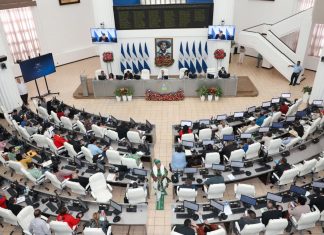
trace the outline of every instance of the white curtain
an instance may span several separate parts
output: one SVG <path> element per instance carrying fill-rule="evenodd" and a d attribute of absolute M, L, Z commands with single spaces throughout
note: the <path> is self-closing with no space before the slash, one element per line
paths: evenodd
<path fill-rule="evenodd" d="M 32 12 L 30 7 L 23 8 L 17 8 L 5 10 L 0 10 L 0 17 L 6 36 L 9 47 L 14 61 L 20 60 L 24 60 L 38 56 L 40 52 L 40 48 L 33 17 Z"/>
<path fill-rule="evenodd" d="M 324 24 L 316 24 L 314 28 L 313 32 L 309 54 L 310 56 L 314 56 L 319 57 L 321 53 L 322 48 L 324 47 Z"/>
<path fill-rule="evenodd" d="M 307 9 L 313 7 L 315 0 L 299 0 L 298 7 L 298 11 L 302 11 Z"/>

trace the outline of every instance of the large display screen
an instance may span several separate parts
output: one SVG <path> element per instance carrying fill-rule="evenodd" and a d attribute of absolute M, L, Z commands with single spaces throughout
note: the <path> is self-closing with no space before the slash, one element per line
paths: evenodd
<path fill-rule="evenodd" d="M 115 25 L 117 30 L 149 29 L 178 28 L 206 28 L 212 23 L 213 15 L 213 4 L 174 4 L 170 5 L 152 5 L 130 6 L 114 6 Z"/>
<path fill-rule="evenodd" d="M 227 26 L 217 25 L 213 25 L 208 27 L 208 39 L 211 40 L 234 40 L 235 34 L 235 26 L 225 25 Z"/>
<path fill-rule="evenodd" d="M 91 33 L 91 38 L 93 43 L 117 43 L 117 37 L 116 30 L 112 28 L 92 28 L 90 29 Z"/>
<path fill-rule="evenodd" d="M 25 82 L 28 82 L 36 79 L 50 74 L 55 72 L 56 70 L 52 54 L 50 53 L 37 57 L 28 60 L 22 61 L 19 63 L 22 74 L 23 77 Z"/>

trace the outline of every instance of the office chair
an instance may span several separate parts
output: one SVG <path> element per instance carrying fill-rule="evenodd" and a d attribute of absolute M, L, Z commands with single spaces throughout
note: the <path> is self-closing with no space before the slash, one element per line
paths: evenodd
<path fill-rule="evenodd" d="M 54 125 L 58 127 L 62 127 L 63 125 L 59 118 L 58 119 L 57 113 L 56 113 L 53 111 L 51 111 L 51 117 L 54 122 Z"/>
<path fill-rule="evenodd" d="M 304 134 L 301 138 L 301 139 L 303 142 L 306 141 L 311 133 L 310 134 L 311 128 L 309 127 L 307 128 L 305 128 Z"/>
<path fill-rule="evenodd" d="M 300 98 L 296 101 L 295 105 L 296 104 L 297 109 L 298 111 L 298 107 L 302 104 L 303 100 L 304 99 Z"/>
<path fill-rule="evenodd" d="M 243 132 L 246 133 L 253 133 L 258 131 L 260 127 L 258 125 L 254 125 L 254 126 L 248 128 Z"/>
<path fill-rule="evenodd" d="M 104 72 L 107 76 L 107 71 L 104 69 L 99 69 L 95 70 L 95 80 L 99 80 L 99 75 L 101 75 L 101 71 L 105 71 Z"/>
<path fill-rule="evenodd" d="M 290 142 L 286 145 L 283 145 L 282 143 L 281 149 L 284 150 L 288 150 L 292 148 L 296 145 L 301 142 L 302 138 L 298 136 L 299 137 L 292 138 Z"/>
<path fill-rule="evenodd" d="M 320 124 L 321 118 L 320 117 L 318 118 L 312 122 L 311 126 L 310 127 L 310 134 L 313 134 L 317 129 Z"/>
<path fill-rule="evenodd" d="M 270 125 L 272 122 L 272 116 L 269 116 L 265 118 L 261 126 L 261 127 L 265 127 L 270 126 Z"/>
<path fill-rule="evenodd" d="M 107 151 L 106 149 L 106 154 L 108 161 L 109 164 L 114 165 L 121 165 L 122 163 L 122 158 L 123 158 L 118 151 L 114 150 L 112 150 L 108 149 Z"/>
<path fill-rule="evenodd" d="M 207 68 L 206 74 L 206 78 L 208 78 L 208 74 L 210 74 L 214 75 L 214 78 L 218 77 L 217 76 L 217 71 L 218 73 L 217 68 L 213 67 L 214 68 Z"/>
<path fill-rule="evenodd" d="M 213 152 L 209 153 L 206 153 L 205 160 L 203 157 L 202 160 L 203 164 L 204 162 L 204 167 L 207 168 L 211 168 L 212 166 L 212 164 L 219 164 L 220 162 L 220 154 L 217 152 Z"/>
<path fill-rule="evenodd" d="M 55 235 L 72 235 L 75 230 L 77 226 L 73 229 L 65 222 L 57 221 L 52 221 L 49 223 L 51 231 L 54 232 Z"/>
<path fill-rule="evenodd" d="M 91 193 L 92 197 L 96 200 L 97 203 L 107 203 L 111 200 L 112 196 L 112 188 L 108 183 L 107 185 L 106 180 L 104 174 L 100 172 L 98 172 L 90 177 L 89 180 L 89 184 L 91 189 Z"/>
<path fill-rule="evenodd" d="M 320 157 L 317 161 L 315 166 L 312 171 L 313 173 L 313 178 L 315 178 L 314 176 L 315 174 L 320 172 L 324 170 L 324 158 L 322 157 Z"/>
<path fill-rule="evenodd" d="M 82 153 L 84 154 L 85 158 L 89 163 L 93 163 L 93 159 L 94 157 L 90 150 L 86 147 L 82 146 L 81 149 Z M 102 155 L 100 155 L 99 154 L 98 159 L 102 159 Z"/>
<path fill-rule="evenodd" d="M 242 194 L 247 196 L 254 197 L 255 197 L 256 192 L 255 191 L 255 187 L 254 185 L 244 184 L 238 183 L 240 184 L 234 184 L 234 188 L 235 196 L 238 200 L 240 199 Z"/>
<path fill-rule="evenodd" d="M 324 219 L 324 209 L 320 214 L 319 223 L 320 221 L 322 228 L 323 233 L 324 231 L 323 225 Z M 320 210 L 314 205 L 313 204 L 313 208 L 318 211 Z"/>
<path fill-rule="evenodd" d="M 35 217 L 34 216 L 34 210 L 33 206 L 26 206 L 21 210 L 17 216 L 17 219 L 18 223 L 22 229 L 24 234 L 28 235 L 32 235 L 29 231 L 29 226 L 31 222 Z"/>
<path fill-rule="evenodd" d="M 44 120 L 49 120 L 50 116 L 45 108 L 41 106 L 38 106 L 36 110 L 38 111 L 38 113 L 39 117 L 40 117 Z"/>
<path fill-rule="evenodd" d="M 145 80 L 149 80 L 150 78 L 150 71 L 147 69 L 143 69 L 141 72 L 141 79 Z"/>
<path fill-rule="evenodd" d="M 81 121 L 77 120 L 76 123 L 76 125 L 80 132 L 81 133 L 85 135 L 91 134 L 94 132 L 91 130 L 87 131 L 84 125 Z"/>
<path fill-rule="evenodd" d="M 237 161 L 242 161 L 244 156 L 245 156 L 245 153 L 243 149 L 239 149 L 232 151 L 230 156 L 228 159 L 228 157 L 224 155 L 224 157 L 228 162 Z"/>
<path fill-rule="evenodd" d="M 76 124 L 72 124 L 72 122 L 68 117 L 62 116 L 60 119 L 63 126 L 63 128 L 67 129 L 68 130 L 73 131 L 77 126 Z"/>
<path fill-rule="evenodd" d="M 297 108 L 296 104 L 292 104 L 294 105 L 290 106 L 287 112 L 284 116 L 287 116 L 285 117 L 290 116 L 295 116 L 295 115 L 298 110 L 298 106 Z"/>
<path fill-rule="evenodd" d="M 130 69 L 125 69 L 124 72 L 125 75 L 127 72 L 128 71 L 133 74 L 133 71 Z"/>
<path fill-rule="evenodd" d="M 223 198 L 225 190 L 226 190 L 226 185 L 223 183 L 219 183 L 221 184 L 213 184 L 209 185 L 208 189 L 207 190 L 207 186 L 204 185 L 204 190 L 207 194 L 207 199 L 219 199 Z"/>
<path fill-rule="evenodd" d="M 30 135 L 24 127 L 18 126 L 18 129 L 17 130 L 19 134 L 23 139 L 29 143 L 31 143 L 33 140 L 32 136 L 30 136 Z"/>
<path fill-rule="evenodd" d="M 265 145 L 264 148 L 265 152 L 266 151 L 268 155 L 272 155 L 276 154 L 280 152 L 280 148 L 282 144 L 282 139 L 278 138 L 280 139 L 274 139 L 270 140 L 270 143 L 268 149 Z"/>
<path fill-rule="evenodd" d="M 49 143 L 48 145 L 47 137 L 43 136 L 45 135 L 37 134 L 36 134 L 32 135 L 33 142 L 34 140 L 35 142 L 37 147 L 42 148 L 49 148 Z"/>
<path fill-rule="evenodd" d="M 177 226 L 173 226 L 171 233 L 171 235 L 184 235 L 182 234 L 181 234 L 177 232 L 174 231 L 176 227 Z"/>
<path fill-rule="evenodd" d="M 22 171 L 22 169 L 24 169 L 23 165 L 20 162 L 14 161 L 9 160 L 8 162 L 8 166 L 12 171 L 12 173 L 15 172 L 15 174 L 22 175 L 24 175 Z"/>
<path fill-rule="evenodd" d="M 1 206 L 0 209 L 0 217 L 3 218 L 3 222 L 4 222 L 11 225 L 18 226 L 18 221 L 17 217 L 13 214 L 11 210 L 2 208 Z M 14 233 L 15 230 L 12 230 L 10 233 L 10 235 Z"/>
<path fill-rule="evenodd" d="M 253 224 L 246 224 L 242 230 L 240 230 L 240 227 L 237 221 L 235 222 L 235 226 L 238 232 L 238 234 L 243 235 L 255 235 L 260 234 L 260 232 L 264 231 L 265 227 L 265 225 L 261 223 Z"/>
<path fill-rule="evenodd" d="M 211 140 L 212 136 L 212 129 L 210 128 L 204 128 L 206 129 L 199 130 L 198 137 L 199 141 L 207 140 Z"/>
<path fill-rule="evenodd" d="M 275 112 L 272 116 L 271 124 L 277 122 L 278 122 L 282 115 L 282 112 L 278 111 L 279 112 Z"/>
<path fill-rule="evenodd" d="M 297 168 L 294 168 L 284 171 L 281 177 L 278 177 L 278 176 L 274 171 L 273 175 L 277 180 L 276 184 L 279 188 L 279 192 L 281 188 L 284 184 L 285 185 L 294 183 L 295 178 L 298 174 L 298 172 L 299 172 Z"/>
<path fill-rule="evenodd" d="M 78 154 L 75 150 L 73 146 L 74 145 L 69 144 L 71 143 L 65 142 L 64 143 L 64 147 L 67 152 L 70 158 L 71 156 L 72 160 L 74 157 L 81 158 L 83 156 L 83 152 L 81 150 Z"/>
<path fill-rule="evenodd" d="M 107 233 L 105 234 L 101 228 L 90 228 L 88 227 L 84 229 L 83 234 L 86 235 L 111 235 L 111 230 L 112 226 L 109 226 Z"/>
<path fill-rule="evenodd" d="M 246 151 L 245 155 L 245 159 L 248 160 L 255 158 L 259 156 L 259 152 L 261 148 L 261 144 L 259 142 L 255 142 L 257 143 L 250 144 L 247 151 Z"/>
<path fill-rule="evenodd" d="M 317 160 L 316 159 L 312 159 L 310 160 L 304 160 L 303 164 L 301 163 L 302 164 L 293 165 L 294 167 L 298 169 L 299 173 L 298 172 L 297 177 L 303 177 L 305 180 L 305 176 L 308 174 L 310 174 L 312 173 L 315 166 L 317 162 Z"/>
<path fill-rule="evenodd" d="M 183 140 L 193 142 L 195 142 L 195 137 L 193 133 L 189 133 L 187 134 L 183 134 L 181 138 L 181 142 Z"/>
<path fill-rule="evenodd" d="M 161 69 L 160 70 L 158 76 L 159 79 L 163 79 L 162 77 L 162 69 L 164 71 L 164 76 L 168 76 L 169 74 L 169 70 L 165 68 L 163 68 Z"/>
<path fill-rule="evenodd" d="M 85 195 L 87 194 L 86 190 L 87 192 L 86 188 L 83 187 L 80 183 L 71 181 L 68 180 L 65 185 L 67 188 L 71 189 L 72 193 L 74 193 L 80 195 Z"/>
<path fill-rule="evenodd" d="M 52 173 L 48 171 L 45 172 L 46 180 L 47 178 L 50 182 L 55 188 L 60 190 L 62 194 L 64 187 L 65 189 L 66 183 L 69 180 L 67 179 L 66 179 L 63 181 L 62 182 L 57 179 L 56 175 L 55 175 Z"/>
<path fill-rule="evenodd" d="M 52 152 L 57 156 L 59 156 L 64 152 L 66 151 L 64 145 L 58 148 L 57 148 L 52 139 L 46 137 L 46 139 L 48 143 L 48 145 L 51 151 Z"/>
<path fill-rule="evenodd" d="M 13 120 L 11 117 L 12 116 L 7 113 L 8 112 L 3 112 L 3 114 L 5 118 L 5 119 L 7 122 L 10 128 L 11 127 L 12 129 L 13 125 L 12 119 Z"/>
<path fill-rule="evenodd" d="M 290 220 L 292 223 L 295 231 L 297 231 L 301 234 L 308 229 L 314 228 L 316 226 L 316 222 L 320 220 L 321 215 L 320 211 L 315 209 L 315 211 L 302 214 L 299 220 L 297 221 L 294 216 L 290 217 Z M 309 231 L 308 231 L 309 233 L 311 232 Z M 293 234 L 292 232 L 291 234 Z"/>
<path fill-rule="evenodd" d="M 22 167 L 21 170 L 21 171 L 25 177 L 26 178 L 33 183 L 33 189 L 36 186 L 40 185 L 45 181 L 46 177 L 44 174 L 39 178 L 37 179 L 33 176 L 28 171 Z"/>
<path fill-rule="evenodd" d="M 128 131 L 127 134 L 127 139 L 132 143 L 139 144 L 143 144 L 146 138 L 146 136 L 144 136 L 141 138 L 139 133 L 136 131 Z"/>
<path fill-rule="evenodd" d="M 267 226 L 265 228 L 265 235 L 275 235 L 284 234 L 285 230 L 285 229 L 288 225 L 288 220 L 283 218 L 281 219 L 270 219 Z"/>
<path fill-rule="evenodd" d="M 197 191 L 195 189 L 185 188 L 180 188 L 178 185 L 177 190 L 178 201 L 180 201 L 181 202 L 185 200 L 195 202 L 196 200 L 197 195 Z"/>
<path fill-rule="evenodd" d="M 141 162 L 138 166 L 136 160 L 132 158 L 123 157 L 121 160 L 121 165 L 127 166 L 128 169 L 132 169 L 137 168 L 141 169 L 143 167 L 143 163 Z"/>
<path fill-rule="evenodd" d="M 219 139 L 223 139 L 223 135 L 229 135 L 233 134 L 233 127 L 224 127 L 218 135 Z"/>
<path fill-rule="evenodd" d="M 183 79 L 184 77 L 185 72 L 189 69 L 185 68 L 180 68 L 179 73 L 179 79 Z"/>
<path fill-rule="evenodd" d="M 106 131 L 106 129 L 102 127 L 97 126 L 99 125 L 93 124 L 92 123 L 91 128 L 95 136 L 99 138 L 104 138 Z"/>
<path fill-rule="evenodd" d="M 130 205 L 135 205 L 148 202 L 147 201 L 147 191 L 143 188 L 145 187 L 140 187 L 136 188 L 128 188 L 126 194 L 126 196 Z"/>
<path fill-rule="evenodd" d="M 323 128 L 324 124 L 324 116 L 323 116 L 320 121 L 319 126 L 319 128 Z"/>
<path fill-rule="evenodd" d="M 113 141 L 119 141 L 119 137 L 117 132 L 112 130 L 107 130 L 106 132 L 106 136 Z"/>
<path fill-rule="evenodd" d="M 219 228 L 217 230 L 205 233 L 207 234 L 205 235 L 226 235 L 227 234 L 225 229 L 221 226 L 219 226 Z"/>
<path fill-rule="evenodd" d="M 12 119 L 11 123 L 12 121 L 12 124 L 14 131 L 18 131 L 18 126 L 19 126 L 17 122 L 16 121 Z"/>

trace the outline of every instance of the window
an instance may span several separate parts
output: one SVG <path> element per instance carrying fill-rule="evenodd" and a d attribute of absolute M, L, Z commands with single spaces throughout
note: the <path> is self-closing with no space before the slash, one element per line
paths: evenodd
<path fill-rule="evenodd" d="M 37 35 L 34 21 L 30 6 L 22 8 L 17 8 L 5 10 L 0 10 L 0 17 L 6 36 L 9 47 L 14 61 L 24 60 L 38 56 L 40 52 L 39 43 Z"/>
<path fill-rule="evenodd" d="M 314 28 L 312 37 L 309 55 L 319 57 L 324 46 L 324 24 L 316 24 Z"/>
<path fill-rule="evenodd" d="M 307 9 L 313 7 L 315 0 L 299 0 L 298 9 L 298 11 L 302 11 Z"/>

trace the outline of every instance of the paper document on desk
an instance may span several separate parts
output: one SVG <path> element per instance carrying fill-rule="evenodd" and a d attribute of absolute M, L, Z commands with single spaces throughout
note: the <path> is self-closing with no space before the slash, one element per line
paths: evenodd
<path fill-rule="evenodd" d="M 21 203 L 25 201 L 25 196 L 21 196 L 16 199 L 16 204 L 17 204 Z"/>
<path fill-rule="evenodd" d="M 51 165 L 52 163 L 52 161 L 50 160 L 48 161 L 47 161 L 41 164 L 43 166 L 41 167 L 46 167 Z"/>
<path fill-rule="evenodd" d="M 109 173 L 106 180 L 109 181 L 115 181 L 116 177 L 116 174 L 113 174 Z"/>
<path fill-rule="evenodd" d="M 252 121 L 255 120 L 255 117 L 251 116 L 253 117 L 249 117 L 248 120 Z"/>
<path fill-rule="evenodd" d="M 228 204 L 224 206 L 224 212 L 226 215 L 230 215 L 233 214 L 231 210 L 231 208 L 229 204 Z"/>
<path fill-rule="evenodd" d="M 227 176 L 230 180 L 234 180 L 235 178 L 236 177 L 232 174 L 230 174 Z"/>
<path fill-rule="evenodd" d="M 185 152 L 186 157 L 187 156 L 191 156 L 192 155 L 191 151 L 186 149 Z"/>

